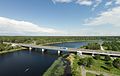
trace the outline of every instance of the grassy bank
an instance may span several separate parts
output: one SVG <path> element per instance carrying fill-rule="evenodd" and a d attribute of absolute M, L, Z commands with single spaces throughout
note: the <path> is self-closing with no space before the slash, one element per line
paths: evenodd
<path fill-rule="evenodd" d="M 62 76 L 64 74 L 64 70 L 65 68 L 64 64 L 62 60 L 62 57 L 59 57 L 50 67 L 43 75 L 44 76 Z"/>
<path fill-rule="evenodd" d="M 91 68 L 87 67 L 86 68 L 87 70 L 91 70 L 99 72 L 104 72 L 110 74 L 112 75 L 110 76 L 119 76 L 120 74 L 120 70 L 114 67 L 110 67 L 112 68 L 109 70 L 107 70 L 101 67 L 102 66 L 108 67 L 105 65 L 105 61 L 101 60 L 94 60 L 95 62 L 93 66 Z M 96 64 L 97 64 L 97 65 L 96 66 Z"/>
<path fill-rule="evenodd" d="M 25 49 L 27 48 L 20 47 L 20 48 L 13 49 L 5 51 L 0 51 L 0 54 L 3 54 L 13 52 Z"/>
<path fill-rule="evenodd" d="M 79 57 L 77 55 L 71 54 L 71 56 L 70 54 L 68 58 L 71 63 L 71 66 L 72 76 L 82 76 L 81 73 L 81 69 L 79 65 L 78 66 Z"/>
<path fill-rule="evenodd" d="M 96 75 L 92 73 L 86 72 L 86 76 L 96 76 Z"/>

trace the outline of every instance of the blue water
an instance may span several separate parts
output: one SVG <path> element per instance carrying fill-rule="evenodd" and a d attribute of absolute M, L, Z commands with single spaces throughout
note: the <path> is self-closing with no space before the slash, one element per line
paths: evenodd
<path fill-rule="evenodd" d="M 27 50 L 20 50 L 22 51 L 7 54 L 1 55 L 0 56 L 0 76 L 42 76 L 42 75 L 50 66 L 54 61 L 55 60 L 57 59 L 57 56 L 49 55 L 45 54 L 47 55 L 44 55 L 38 52 L 33 51 L 31 52 Z M 29 69 L 26 71 L 24 70 Z"/>
<path fill-rule="evenodd" d="M 60 43 L 54 44 L 50 44 L 50 46 L 55 46 L 62 47 L 75 48 L 80 48 L 81 46 L 86 45 L 89 43 L 87 42 L 67 42 L 65 43 Z"/>
<path fill-rule="evenodd" d="M 42 49 L 37 49 L 37 51 L 33 50 L 34 51 L 25 50 L 21 50 L 16 52 L 4 54 L 0 55 L 0 76 L 42 76 L 42 75 L 52 64 L 58 57 L 57 53 L 55 53 L 55 51 L 50 54 L 41 54 L 41 52 L 37 52 L 41 50 Z M 67 47 L 74 48 L 79 48 L 79 47 L 87 44 L 87 42 L 71 42 L 67 43 L 53 44 L 50 45 L 53 46 Z M 26 70 L 27 68 L 27 72 Z"/>

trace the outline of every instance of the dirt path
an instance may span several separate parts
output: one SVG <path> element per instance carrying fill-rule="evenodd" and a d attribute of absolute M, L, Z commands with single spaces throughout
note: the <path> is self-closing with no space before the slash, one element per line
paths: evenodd
<path fill-rule="evenodd" d="M 86 71 L 84 67 L 85 66 L 81 66 L 81 74 L 82 76 L 86 76 Z"/>
<path fill-rule="evenodd" d="M 101 50 L 104 51 L 104 50 L 103 46 L 100 46 Z"/>
<path fill-rule="evenodd" d="M 65 67 L 64 76 L 72 76 L 71 72 L 71 68 L 70 63 L 68 60 L 64 59 L 65 64 L 64 62 L 65 66 L 66 65 Z"/>

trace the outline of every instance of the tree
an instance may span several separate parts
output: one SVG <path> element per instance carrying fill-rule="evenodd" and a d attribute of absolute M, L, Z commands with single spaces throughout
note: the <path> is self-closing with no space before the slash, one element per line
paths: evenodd
<path fill-rule="evenodd" d="M 119 69 L 120 69 L 120 59 L 118 58 L 113 61 L 113 66 Z"/>
<path fill-rule="evenodd" d="M 87 66 L 90 67 L 91 67 L 91 64 L 92 66 L 94 62 L 93 58 L 89 57 L 88 59 L 87 57 Z"/>
<path fill-rule="evenodd" d="M 97 60 L 101 59 L 99 54 L 98 54 L 93 57 Z"/>
<path fill-rule="evenodd" d="M 86 58 L 81 58 L 78 63 L 79 65 L 83 65 L 88 67 L 92 67 L 90 66 L 93 65 L 94 61 L 93 58 L 89 57 L 84 57 Z"/>
<path fill-rule="evenodd" d="M 86 66 L 87 64 L 87 58 L 81 58 L 78 63 L 79 65 L 83 65 Z"/>
<path fill-rule="evenodd" d="M 110 61 L 111 59 L 109 55 L 106 55 L 104 59 L 106 61 Z"/>
<path fill-rule="evenodd" d="M 99 50 L 100 48 L 100 44 L 96 43 L 89 43 L 88 45 L 84 46 L 86 49 Z"/>

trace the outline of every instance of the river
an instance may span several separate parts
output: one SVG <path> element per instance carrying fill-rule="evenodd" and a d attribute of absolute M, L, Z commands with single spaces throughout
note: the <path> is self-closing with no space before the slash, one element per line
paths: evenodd
<path fill-rule="evenodd" d="M 0 55 L 0 76 L 42 76 L 42 75 L 51 65 L 58 57 L 57 54 L 53 53 L 49 54 L 41 54 L 41 52 L 37 52 L 40 50 L 38 49 L 37 49 L 38 51 L 33 50 L 33 51 L 26 50 L 22 50 L 15 52 L 11 53 L 3 54 Z M 66 43 L 52 44 L 50 45 L 52 46 L 68 47 L 74 48 L 78 48 L 83 45 L 85 45 L 88 43 L 84 42 L 70 42 Z"/>

